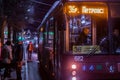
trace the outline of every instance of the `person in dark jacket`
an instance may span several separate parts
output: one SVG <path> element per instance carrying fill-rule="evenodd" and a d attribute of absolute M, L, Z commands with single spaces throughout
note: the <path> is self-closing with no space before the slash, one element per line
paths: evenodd
<path fill-rule="evenodd" d="M 7 77 L 12 77 L 10 76 L 11 70 L 10 72 L 11 66 L 11 61 L 13 60 L 12 49 L 11 42 L 12 41 L 8 40 L 6 42 L 2 47 L 2 55 L 1 53 L 2 58 L 2 62 L 5 68 L 4 77 L 5 80 L 6 78 Z"/>
<path fill-rule="evenodd" d="M 113 50 L 116 54 L 117 53 L 117 49 L 119 49 L 120 47 L 120 38 L 119 29 L 115 28 L 113 32 L 113 47 L 114 45 Z"/>
<path fill-rule="evenodd" d="M 87 45 L 91 44 L 91 39 L 90 41 L 89 35 L 90 31 L 89 28 L 83 28 L 83 29 L 78 38 L 77 43 L 79 45 Z"/>
<path fill-rule="evenodd" d="M 118 49 L 120 48 L 120 40 L 119 29 L 115 28 L 113 29 L 112 40 L 112 44 L 114 53 L 117 54 L 118 53 L 117 50 Z M 109 52 L 109 41 L 110 43 L 108 36 L 106 37 L 104 37 L 101 41 L 100 45 L 101 49 L 102 52 L 106 54 L 107 53 Z"/>
<path fill-rule="evenodd" d="M 27 47 L 28 56 L 28 60 L 31 60 L 32 55 L 34 47 L 32 42 L 30 42 Z"/>
<path fill-rule="evenodd" d="M 16 65 L 16 70 L 17 80 L 22 80 L 21 73 L 22 66 L 23 54 L 23 45 L 22 41 L 19 41 L 15 46 L 14 60 Z"/>

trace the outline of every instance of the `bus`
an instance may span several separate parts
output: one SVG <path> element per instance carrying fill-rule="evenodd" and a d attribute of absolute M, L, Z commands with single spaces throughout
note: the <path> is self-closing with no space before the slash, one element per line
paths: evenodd
<path fill-rule="evenodd" d="M 119 11 L 120 5 L 120 0 L 59 0 L 61 1 L 56 1 L 45 16 L 38 28 L 39 32 L 39 60 L 41 65 L 46 71 L 50 76 L 56 80 L 119 80 L 120 78 L 120 38 L 119 40 L 120 33 L 119 35 L 120 27 L 120 9 Z M 87 29 L 88 35 L 84 37 L 83 36 L 84 40 L 79 38 L 83 35 L 80 35 L 85 28 Z M 114 33 L 115 33 L 119 34 L 117 40 L 114 39 Z M 80 43 L 80 41 L 83 42 L 87 42 L 85 43 Z M 116 32 L 113 31 L 117 28 Z"/>

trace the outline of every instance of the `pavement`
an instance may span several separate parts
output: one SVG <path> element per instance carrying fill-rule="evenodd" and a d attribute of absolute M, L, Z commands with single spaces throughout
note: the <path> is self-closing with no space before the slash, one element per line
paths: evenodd
<path fill-rule="evenodd" d="M 37 56 L 36 52 L 35 54 L 34 52 L 32 55 L 32 60 L 30 62 L 28 59 L 27 64 L 27 68 L 26 72 L 28 72 L 26 74 L 28 75 L 28 79 L 26 76 L 26 80 L 42 80 L 40 76 L 38 65 L 39 63 Z"/>

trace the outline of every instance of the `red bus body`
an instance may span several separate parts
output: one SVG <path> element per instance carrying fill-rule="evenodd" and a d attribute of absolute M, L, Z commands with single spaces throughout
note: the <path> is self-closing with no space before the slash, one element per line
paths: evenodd
<path fill-rule="evenodd" d="M 116 27 L 120 30 L 120 10 L 119 12 L 120 4 L 120 0 L 62 0 L 60 1 L 56 1 L 55 3 L 48 12 L 38 28 L 40 32 L 39 40 L 40 48 L 39 59 L 41 64 L 49 75 L 56 80 L 120 80 L 120 54 L 118 49 L 118 54 L 113 53 L 113 48 L 114 48 L 111 42 L 112 42 L 112 36 L 111 36 L 113 28 L 117 28 Z M 108 36 L 109 44 L 109 48 L 107 54 L 103 54 L 106 53 L 101 51 L 97 54 L 96 53 L 96 48 L 100 48 L 99 47 L 95 47 L 91 50 L 87 52 L 83 50 L 83 51 L 76 48 L 75 50 L 75 46 L 81 49 L 83 47 L 87 50 L 91 49 L 91 48 L 90 44 L 86 49 L 86 45 L 85 46 L 76 44 L 76 41 L 78 34 L 83 27 L 85 27 L 85 26 L 89 27 L 92 38 L 90 38 L 91 40 L 91 45 L 94 46 L 96 45 L 101 46 L 100 42 L 103 37 L 107 35 Z M 83 11 L 87 13 L 82 13 L 82 12 L 82 8 L 86 10 Z M 86 24 L 84 20 L 84 19 L 86 19 Z M 73 15 L 74 12 L 78 12 L 74 14 Z M 95 52 L 93 51 L 95 48 Z"/>

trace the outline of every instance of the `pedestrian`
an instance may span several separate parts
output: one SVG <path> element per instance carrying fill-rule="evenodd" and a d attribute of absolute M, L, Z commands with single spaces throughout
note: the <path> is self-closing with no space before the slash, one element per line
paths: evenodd
<path fill-rule="evenodd" d="M 14 55 L 14 61 L 16 70 L 17 80 L 22 80 L 21 71 L 22 67 L 23 53 L 23 45 L 22 41 L 18 41 L 18 42 L 19 43 L 15 44 Z"/>
<path fill-rule="evenodd" d="M 27 47 L 28 56 L 28 60 L 31 60 L 31 58 L 33 51 L 34 47 L 32 42 L 30 42 Z"/>
<path fill-rule="evenodd" d="M 4 65 L 5 69 L 4 76 L 4 80 L 6 77 L 10 77 L 10 75 L 11 63 L 13 59 L 12 54 L 12 50 L 11 41 L 8 40 L 2 47 L 2 55 L 1 53 L 2 58 L 2 62 Z"/>
<path fill-rule="evenodd" d="M 3 68 L 2 60 L 1 51 L 2 47 L 1 38 L 0 39 L 0 69 Z"/>

